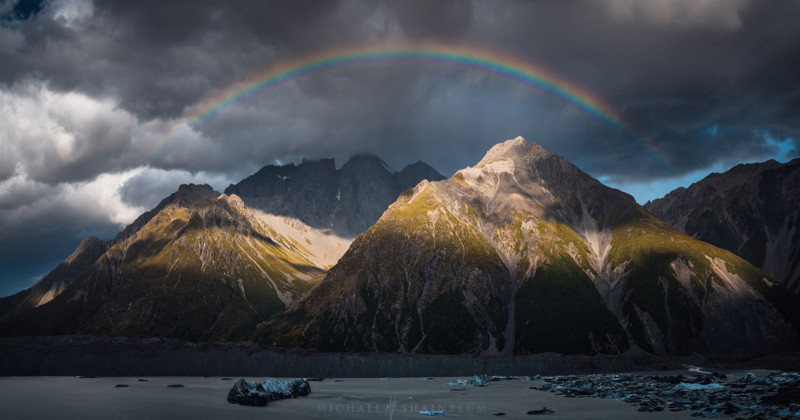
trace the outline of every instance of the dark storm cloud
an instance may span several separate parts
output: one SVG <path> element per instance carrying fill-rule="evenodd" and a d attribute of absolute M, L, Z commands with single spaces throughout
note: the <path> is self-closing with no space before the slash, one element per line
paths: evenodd
<path fill-rule="evenodd" d="M 96 235 L 107 238 L 111 237 L 119 230 L 119 226 L 109 222 L 103 217 L 89 219 L 84 215 L 77 213 L 63 213 L 56 211 L 43 219 L 17 226 L 4 226 L 5 235 L 0 244 L 0 280 L 0 296 L 9 295 L 31 286 L 71 254 L 83 238 L 89 235 Z M 75 226 L 76 221 L 80 224 Z"/>
<path fill-rule="evenodd" d="M 31 80 L 49 93 L 77 92 L 102 101 L 113 100 L 108 111 L 118 107 L 117 117 L 142 123 L 179 117 L 191 106 L 233 83 L 284 60 L 337 45 L 351 45 L 411 34 L 424 38 L 437 35 L 437 27 L 447 37 L 467 30 L 471 14 L 468 2 L 419 3 L 407 6 L 377 6 L 363 2 L 307 1 L 240 2 L 229 6 L 215 2 L 150 2 L 62 0 L 48 3 L 48 9 L 26 15 L 29 19 L 0 27 L 0 56 L 10 57 L 0 69 L 0 82 L 11 92 L 30 90 Z M 53 124 L 74 138 L 78 152 L 66 154 L 19 139 L 12 158 L 26 163 L 25 173 L 38 181 L 51 182 L 88 180 L 102 172 L 124 170 L 141 163 L 134 140 L 135 123 L 107 122 L 117 126 L 112 134 L 101 119 L 91 124 L 64 127 L 59 120 Z M 337 110 L 341 97 L 325 96 L 332 91 L 341 92 L 336 78 L 301 81 L 302 96 L 280 105 L 286 113 L 271 121 L 284 126 L 290 115 L 295 119 L 314 119 L 307 124 L 300 121 L 288 123 L 289 128 L 324 124 L 336 127 L 338 118 L 350 118 L 353 125 L 386 119 L 388 115 L 402 115 L 407 99 L 402 97 L 418 73 L 408 68 L 396 71 L 361 74 L 349 102 L 365 104 L 371 113 L 358 122 L 338 111 L 325 115 L 303 113 L 316 102 L 317 108 Z M 236 127 L 236 110 L 231 111 L 228 125 L 218 125 L 216 138 L 195 138 L 187 144 L 177 143 L 178 156 L 161 156 L 157 161 L 164 168 L 228 171 L 243 164 L 259 164 L 289 156 L 273 156 L 277 150 L 266 148 L 255 157 L 245 143 L 261 141 L 260 133 L 270 130 L 262 123 Z M 300 143 L 330 142 L 316 127 L 313 135 Z M 230 142 L 242 145 L 242 154 L 224 154 Z M 5 179 L 13 173 L 11 165 L 1 161 L 0 173 Z M 314 146 L 290 150 L 295 157 L 319 149 Z M 305 132 L 286 133 L 283 138 L 301 139 Z M 10 14 L 20 4 L 7 3 Z M 355 131 L 352 136 L 363 137 L 366 133 Z M 212 132 L 215 127 L 202 127 L 203 131 Z M 42 132 L 42 136 L 53 138 L 52 133 Z"/>
<path fill-rule="evenodd" d="M 792 21 L 797 3 L 730 1 L 650 1 L 610 0 L 605 2 L 520 2 L 414 1 L 381 3 L 346 1 L 252 1 L 228 5 L 210 1 L 105 1 L 94 4 L 90 18 L 70 20 L 41 10 L 15 31 L 25 36 L 18 46 L 5 51 L 13 57 L 2 76 L 10 84 L 31 76 L 46 80 L 54 90 L 80 90 L 92 96 L 115 96 L 120 107 L 144 122 L 178 117 L 190 106 L 254 72 L 306 53 L 345 45 L 396 40 L 434 40 L 475 44 L 498 49 L 546 66 L 555 73 L 583 85 L 621 111 L 637 136 L 649 138 L 672 164 L 671 171 L 647 170 L 652 162 L 637 138 L 619 138 L 595 124 L 570 115 L 561 119 L 561 131 L 536 129 L 545 122 L 535 115 L 512 123 L 520 134 L 560 150 L 595 173 L 621 177 L 668 176 L 695 170 L 737 151 L 769 153 L 765 138 L 746 133 L 750 130 L 774 131 L 773 136 L 797 137 L 798 82 L 794 69 L 800 67 L 800 30 Z M 458 114 L 425 106 L 438 100 L 431 92 L 419 92 L 419 85 L 439 74 L 436 84 L 453 83 L 453 73 L 426 66 L 345 73 L 334 77 L 322 76 L 297 82 L 300 91 L 275 100 L 253 99 L 250 106 L 227 111 L 223 118 L 199 128 L 205 135 L 206 156 L 195 148 L 182 157 L 159 158 L 163 167 L 224 171 L 246 159 L 251 164 L 324 151 L 345 155 L 365 149 L 368 137 L 390 136 L 386 143 L 405 143 L 409 152 L 395 151 L 413 160 L 424 157 L 424 133 L 457 132 L 436 140 L 469 148 L 502 140 L 507 126 L 484 125 L 489 140 L 466 143 L 471 133 L 437 127 L 491 116 L 483 112 Z M 719 142 L 705 142 L 696 134 L 714 125 L 738 134 L 723 140 L 748 145 L 719 147 Z M 600 159 L 579 153 L 596 143 L 615 144 Z M 434 117 L 415 119 L 425 125 L 410 125 L 405 120 L 424 107 Z M 707 149 L 703 159 L 681 159 L 688 147 Z M 622 157 L 643 160 L 640 164 L 601 166 L 597 162 L 613 162 Z M 259 113 L 268 115 L 269 125 L 257 123 Z M 439 162 L 456 168 L 471 162 Z M 109 148 L 107 155 L 119 154 L 119 149 Z M 113 164 L 123 170 L 125 159 Z M 262 153 L 252 154 L 251 142 Z M 239 149 L 244 153 L 218 154 Z"/>
<path fill-rule="evenodd" d="M 609 1 L 605 2 L 552 2 L 534 7 L 521 3 L 494 13 L 492 19 L 474 31 L 551 68 L 557 73 L 579 81 L 620 110 L 638 137 L 649 138 L 672 164 L 674 175 L 705 167 L 720 159 L 734 160 L 768 155 L 771 150 L 764 136 L 753 135 L 752 130 L 781 131 L 797 139 L 799 86 L 796 69 L 800 64 L 800 28 L 793 22 L 800 4 L 793 2 L 672 2 Z M 605 137 L 598 138 L 596 131 L 587 131 L 566 141 L 577 151 L 566 155 L 580 164 L 586 162 L 593 173 L 635 178 L 669 176 L 671 171 L 649 170 L 656 165 L 634 138 L 627 141 Z M 582 156 L 580 151 L 592 149 L 595 143 L 614 145 L 598 158 L 595 154 Z M 725 129 L 712 141 L 703 137 L 702 131 L 715 125 Z M 688 12 L 669 11 L 683 4 Z M 619 165 L 620 158 L 640 160 Z M 639 155 L 630 155 L 638 149 Z"/>
<path fill-rule="evenodd" d="M 473 13 L 472 3 L 468 1 L 454 0 L 431 1 L 425 0 L 406 0 L 406 1 L 390 3 L 390 9 L 406 35 L 415 38 L 431 38 L 450 39 L 463 35 L 472 23 Z"/>

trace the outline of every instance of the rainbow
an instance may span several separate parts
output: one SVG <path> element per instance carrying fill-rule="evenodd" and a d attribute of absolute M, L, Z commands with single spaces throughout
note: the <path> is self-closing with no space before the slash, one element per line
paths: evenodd
<path fill-rule="evenodd" d="M 182 130 L 192 130 L 235 104 L 255 95 L 268 91 L 297 79 L 328 72 L 377 64 L 394 64 L 406 62 L 421 62 L 463 68 L 491 75 L 544 93 L 603 123 L 629 138 L 639 141 L 650 154 L 666 167 L 670 167 L 668 160 L 647 138 L 635 135 L 616 110 L 590 91 L 538 65 L 510 55 L 473 46 L 428 43 L 424 44 L 384 44 L 328 50 L 295 59 L 270 67 L 228 87 L 190 110 L 182 119 Z M 178 135 L 181 130 L 174 130 L 151 147 L 145 162 L 150 160 L 166 148 Z"/>

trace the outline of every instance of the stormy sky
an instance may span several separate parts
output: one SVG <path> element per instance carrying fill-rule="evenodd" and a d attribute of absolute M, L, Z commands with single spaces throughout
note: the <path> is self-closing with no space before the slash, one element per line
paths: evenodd
<path fill-rule="evenodd" d="M 396 170 L 421 159 L 447 175 L 476 162 L 493 144 L 519 135 L 563 156 L 607 184 L 631 193 L 641 203 L 738 163 L 797 157 L 800 121 L 800 2 L 761 0 L 647 0 L 546 1 L 450 0 L 356 1 L 348 0 L 293 1 L 115 0 L 0 0 L 0 232 L 0 297 L 30 286 L 66 257 L 88 234 L 107 239 L 185 182 L 208 183 L 220 190 L 267 164 L 297 162 L 302 158 L 335 157 L 340 165 L 353 153 L 376 153 Z M 479 71 L 423 62 L 356 67 L 297 79 L 239 102 L 201 124 L 189 128 L 185 117 L 237 83 L 303 56 L 364 45 L 431 43 L 478 47 L 543 67 L 600 98 L 620 114 L 634 135 L 625 135 L 541 92 Z M 156 149 L 168 136 L 174 139 L 164 149 Z"/>

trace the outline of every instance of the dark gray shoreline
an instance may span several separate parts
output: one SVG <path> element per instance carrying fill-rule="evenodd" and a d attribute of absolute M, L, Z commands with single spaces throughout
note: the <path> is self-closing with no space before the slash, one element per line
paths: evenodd
<path fill-rule="evenodd" d="M 715 357 L 666 358 L 618 356 L 567 356 L 556 354 L 516 356 L 427 355 L 322 353 L 310 350 L 272 348 L 248 342 L 222 343 L 193 343 L 175 339 L 89 336 L 49 336 L 45 337 L 14 337 L 0 338 L 0 376 L 28 376 L 35 375 L 58 376 L 242 376 L 289 377 L 388 377 L 464 376 L 476 374 L 532 376 L 668 370 L 682 369 L 684 364 L 701 365 L 707 368 L 730 369 L 796 369 L 800 364 L 800 353 L 773 355 L 739 354 Z"/>

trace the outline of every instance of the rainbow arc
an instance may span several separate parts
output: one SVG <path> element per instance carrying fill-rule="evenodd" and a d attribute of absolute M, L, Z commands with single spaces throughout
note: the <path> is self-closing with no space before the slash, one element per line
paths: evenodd
<path fill-rule="evenodd" d="M 426 43 L 422 44 L 385 44 L 333 49 L 297 58 L 270 67 L 226 88 L 196 107 L 183 118 L 184 129 L 194 129 L 234 105 L 255 95 L 264 93 L 295 80 L 329 72 L 380 64 L 400 64 L 406 62 L 419 62 L 467 69 L 483 73 L 539 91 L 568 105 L 588 116 L 610 127 L 625 136 L 638 141 L 658 161 L 666 167 L 670 167 L 668 159 L 647 138 L 637 135 L 623 120 L 619 112 L 596 95 L 581 86 L 534 63 L 513 56 L 474 46 Z M 173 132 L 151 148 L 145 161 L 152 159 L 178 137 L 179 133 Z"/>

